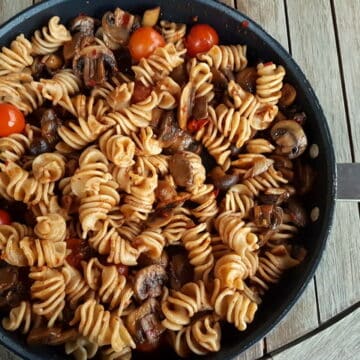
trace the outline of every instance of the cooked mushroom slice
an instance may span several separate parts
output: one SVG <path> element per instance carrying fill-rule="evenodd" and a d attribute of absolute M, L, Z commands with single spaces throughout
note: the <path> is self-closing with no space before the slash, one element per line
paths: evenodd
<path fill-rule="evenodd" d="M 312 190 L 315 179 L 316 173 L 315 175 L 315 170 L 308 164 L 298 160 L 295 164 L 295 182 L 298 194 L 303 195 L 308 193 Z"/>
<path fill-rule="evenodd" d="M 218 166 L 216 166 L 210 173 L 209 175 L 213 182 L 213 183 L 217 189 L 225 191 L 229 189 L 232 186 L 238 183 L 240 178 L 239 174 L 226 174 L 222 168 Z"/>
<path fill-rule="evenodd" d="M 206 172 L 204 167 L 199 156 L 193 153 L 185 151 L 181 151 L 173 155 L 172 156 L 169 161 L 169 168 L 170 172 L 173 177 L 176 184 L 183 187 L 199 186 L 203 184 L 205 180 L 206 176 Z"/>
<path fill-rule="evenodd" d="M 294 167 L 292 161 L 287 158 L 288 157 L 277 155 L 271 155 L 271 159 L 275 160 L 274 161 L 274 167 L 277 171 L 281 171 L 282 175 L 289 181 L 292 181 L 294 177 Z"/>
<path fill-rule="evenodd" d="M 277 206 L 271 205 L 258 205 L 253 208 L 254 217 L 254 221 L 257 226 L 273 230 L 277 229 L 281 224 L 283 220 L 283 212 L 282 208 Z"/>
<path fill-rule="evenodd" d="M 188 73 L 186 69 L 186 62 L 184 62 L 178 66 L 170 73 L 170 77 L 175 81 L 182 87 L 183 86 L 187 83 L 189 78 Z"/>
<path fill-rule="evenodd" d="M 167 275 L 165 270 L 162 266 L 158 265 L 151 265 L 141 269 L 136 273 L 134 280 L 134 292 L 136 297 L 140 300 L 144 300 L 148 298 L 156 297 L 161 295 L 163 285 L 167 279 Z"/>
<path fill-rule="evenodd" d="M 70 30 L 73 32 L 80 32 L 86 35 L 94 35 L 95 19 L 89 16 L 85 15 L 79 15 L 72 20 L 70 24 Z"/>
<path fill-rule="evenodd" d="M 192 281 L 193 277 L 193 268 L 189 262 L 186 250 L 180 247 L 176 247 L 174 253 L 170 254 L 169 267 L 169 272 L 170 286 L 172 289 L 179 290 L 182 286 L 188 282 Z"/>
<path fill-rule="evenodd" d="M 1 268 L 0 269 L 0 292 L 3 292 L 10 289 L 15 286 L 18 280 L 19 274 L 17 267 L 7 265 Z"/>
<path fill-rule="evenodd" d="M 256 159 L 253 161 L 253 165 L 244 175 L 244 179 L 251 178 L 252 178 L 261 174 L 268 170 L 270 166 L 274 163 L 274 161 L 265 157 L 260 157 L 262 158 Z"/>
<path fill-rule="evenodd" d="M 194 100 L 194 104 L 192 112 L 192 117 L 195 119 L 206 119 L 208 116 L 208 102 L 206 96 L 202 96 L 202 97 L 197 98 Z"/>
<path fill-rule="evenodd" d="M 47 69 L 50 73 L 55 71 L 56 70 L 60 69 L 63 65 L 63 61 L 61 57 L 59 55 L 55 54 L 49 54 L 51 55 L 46 55 L 41 59 L 41 63 L 43 63 L 46 67 Z"/>
<path fill-rule="evenodd" d="M 59 139 L 57 132 L 58 127 L 60 126 L 62 122 L 53 109 L 46 109 L 42 114 L 40 122 L 41 128 L 41 134 L 51 145 L 56 143 Z"/>
<path fill-rule="evenodd" d="M 93 87 L 101 84 L 106 81 L 107 74 L 107 70 L 111 70 L 111 72 L 117 71 L 117 66 L 116 61 L 114 55 L 111 50 L 101 45 L 92 45 L 84 48 L 77 54 L 74 56 L 73 63 L 73 70 L 76 75 L 83 78 L 86 86 Z"/>
<path fill-rule="evenodd" d="M 256 88 L 257 72 L 256 67 L 246 67 L 246 68 L 242 70 L 235 75 L 235 81 L 245 90 L 251 93 L 255 93 Z"/>
<path fill-rule="evenodd" d="M 107 46 L 114 50 L 118 48 L 121 45 L 126 44 L 129 38 L 131 30 L 134 24 L 135 16 L 117 7 L 114 12 L 109 11 L 104 14 L 102 18 L 102 24 L 103 40 Z"/>
<path fill-rule="evenodd" d="M 155 192 L 155 194 L 158 204 L 156 208 L 157 213 L 163 213 L 173 209 L 185 202 L 191 195 L 187 193 L 177 193 L 175 187 L 171 185 L 167 180 L 161 180 L 158 182 L 158 186 Z"/>
<path fill-rule="evenodd" d="M 292 105 L 296 98 L 297 92 L 296 94 L 296 89 L 290 84 L 285 82 L 281 90 L 281 97 L 279 100 L 279 105 L 283 107 L 287 107 L 291 105 Z"/>
<path fill-rule="evenodd" d="M 44 137 L 40 136 L 35 136 L 31 144 L 29 149 L 29 153 L 32 155 L 38 155 L 46 152 L 50 152 L 53 151 L 53 147 L 52 146 Z"/>
<path fill-rule="evenodd" d="M 268 188 L 264 193 L 259 195 L 259 198 L 262 203 L 268 205 L 279 205 L 288 200 L 290 194 L 288 190 L 283 188 Z"/>
<path fill-rule="evenodd" d="M 62 328 L 56 327 L 48 328 L 40 327 L 38 328 L 33 328 L 30 332 L 27 337 L 27 343 L 30 345 L 50 345 L 55 346 L 63 344 L 67 342 L 76 339 L 78 335 L 77 329 L 73 329 L 63 330 Z"/>
<path fill-rule="evenodd" d="M 277 146 L 276 153 L 286 155 L 291 159 L 293 159 L 301 155 L 305 151 L 307 144 L 307 138 L 303 129 L 296 121 L 292 120 L 283 120 L 274 124 L 271 130 L 272 139 L 276 142 Z"/>
<path fill-rule="evenodd" d="M 292 197 L 287 201 L 287 206 L 284 210 L 286 214 L 290 217 L 290 221 L 294 223 L 296 225 L 300 227 L 305 227 L 308 222 L 308 216 L 306 211 L 304 207 L 299 200 L 293 197 Z"/>
<path fill-rule="evenodd" d="M 79 53 L 82 49 L 92 44 L 94 44 L 95 40 L 94 36 L 90 35 L 86 35 L 85 33 L 77 32 L 72 36 L 72 40 L 64 44 L 63 49 L 63 56 L 66 62 L 72 59 L 73 59 L 75 55 Z"/>
<path fill-rule="evenodd" d="M 149 299 L 140 306 L 140 307 L 134 310 L 130 313 L 126 319 L 126 326 L 130 333 L 135 339 L 136 343 L 140 344 L 146 342 L 152 344 L 158 342 L 161 335 L 165 330 L 161 323 L 161 315 L 160 306 L 157 300 L 153 299 Z"/>
<path fill-rule="evenodd" d="M 187 122 L 190 117 L 191 116 L 194 103 L 194 99 L 195 93 L 193 84 L 190 80 L 184 87 L 181 94 L 180 99 L 178 110 L 178 122 L 179 126 L 182 130 L 186 130 L 187 126 Z"/>
<path fill-rule="evenodd" d="M 139 266 L 144 267 L 152 265 L 159 265 L 165 268 L 168 266 L 169 259 L 167 253 L 164 251 L 163 251 L 160 257 L 155 259 L 148 256 L 144 253 L 141 254 L 138 260 L 138 262 Z"/>

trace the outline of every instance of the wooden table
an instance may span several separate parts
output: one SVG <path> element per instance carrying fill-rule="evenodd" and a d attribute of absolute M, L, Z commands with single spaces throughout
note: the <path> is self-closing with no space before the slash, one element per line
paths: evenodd
<path fill-rule="evenodd" d="M 224 2 L 248 15 L 262 26 L 288 49 L 305 73 L 313 86 L 325 111 L 331 129 L 338 162 L 360 162 L 360 117 L 359 113 L 360 85 L 360 23 L 358 17 L 360 13 L 360 0 L 224 0 Z M 276 360 L 301 360 L 360 359 L 360 228 L 358 203 L 337 203 L 333 231 L 324 256 L 315 276 L 301 298 L 284 320 L 265 338 L 236 360 L 252 360 L 264 357 Z M 33 3 L 33 0 L 0 0 L 0 23 Z M 19 359 L 3 348 L 0 348 L 0 359 Z"/>

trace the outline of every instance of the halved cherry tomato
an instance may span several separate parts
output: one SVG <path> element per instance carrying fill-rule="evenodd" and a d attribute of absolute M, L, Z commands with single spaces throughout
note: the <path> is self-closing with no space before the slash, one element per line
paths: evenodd
<path fill-rule="evenodd" d="M 73 238 L 68 238 L 70 239 L 66 239 L 67 249 L 71 249 L 71 253 L 66 257 L 66 261 L 72 266 L 78 269 L 81 269 L 81 261 L 84 259 L 83 254 L 81 250 L 82 246 L 82 241 L 81 239 Z"/>
<path fill-rule="evenodd" d="M 200 120 L 194 119 L 190 120 L 187 124 L 187 129 L 190 133 L 194 133 L 198 131 L 206 125 L 209 121 L 209 119 L 205 118 L 207 119 L 198 119 Z"/>
<path fill-rule="evenodd" d="M 130 38 L 128 48 L 129 46 L 130 53 L 133 58 L 138 61 L 142 58 L 146 58 L 150 56 L 154 52 L 157 47 L 163 47 L 166 43 L 162 35 L 151 27 L 141 27 L 132 33 Z"/>
<path fill-rule="evenodd" d="M 25 126 L 25 119 L 23 114 L 18 108 L 13 105 L 5 103 L 1 103 L 0 106 L 0 136 L 3 137 L 8 136 L 14 133 L 20 133 L 24 130 Z"/>
<path fill-rule="evenodd" d="M 0 225 L 10 225 L 11 223 L 11 218 L 8 212 L 4 210 L 0 209 Z"/>
<path fill-rule="evenodd" d="M 136 80 L 133 93 L 131 100 L 131 103 L 136 103 L 140 102 L 144 100 L 149 96 L 150 96 L 152 89 L 151 87 L 147 87 L 140 82 Z"/>
<path fill-rule="evenodd" d="M 188 56 L 193 57 L 200 53 L 205 52 L 211 49 L 211 47 L 219 43 L 219 36 L 214 28 L 207 24 L 197 24 L 192 27 L 189 33 L 186 38 L 185 44 L 188 51 Z"/>

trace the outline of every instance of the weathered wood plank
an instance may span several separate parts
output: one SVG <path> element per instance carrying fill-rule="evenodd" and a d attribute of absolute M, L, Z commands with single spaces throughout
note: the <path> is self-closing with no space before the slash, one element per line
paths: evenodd
<path fill-rule="evenodd" d="M 0 24 L 1 24 L 17 13 L 21 11 L 32 4 L 32 0 L 15 0 L 17 1 L 11 0 L 1 0 L 0 3 Z"/>
<path fill-rule="evenodd" d="M 281 323 L 278 327 L 277 327 L 266 337 L 267 351 L 271 351 L 280 347 L 292 341 L 298 337 L 307 333 L 318 326 L 318 320 L 316 303 L 315 288 L 314 283 L 312 280 L 308 288 L 299 301 Z M 284 3 L 280 1 L 267 0 L 259 2 L 255 0 L 238 1 L 238 9 L 248 15 L 262 26 L 268 32 L 272 35 L 288 50 L 288 42 Z"/>
<path fill-rule="evenodd" d="M 335 0 L 334 2 L 335 16 L 337 24 L 337 28 L 341 58 L 346 90 L 348 110 L 349 117 L 351 124 L 355 157 L 356 161 L 360 161 L 360 129 L 359 124 L 358 101 L 360 94 L 360 88 L 358 83 L 358 79 L 360 64 L 360 39 L 359 35 L 360 31 L 360 24 L 358 19 L 358 15 L 360 12 L 360 1 L 344 0 Z"/>
<path fill-rule="evenodd" d="M 287 0 L 288 12 L 292 49 L 293 55 L 307 75 L 317 94 L 323 107 L 332 132 L 337 161 L 344 162 L 351 162 L 351 156 L 344 103 L 342 92 L 340 75 L 330 1 L 326 0 L 321 0 L 304 4 L 296 0 Z M 316 274 L 316 281 L 317 287 L 321 322 L 326 321 L 358 300 L 360 292 L 358 285 L 360 280 L 360 274 L 357 269 L 359 264 L 360 252 L 357 241 L 360 230 L 358 209 L 356 204 L 338 204 L 336 208 L 334 229 L 322 262 Z"/>
<path fill-rule="evenodd" d="M 319 359 L 336 360 L 340 359 L 345 360 L 354 360 L 359 358 L 360 346 L 360 308 L 359 308 L 335 324 L 298 344 L 276 355 L 272 355 L 274 360 L 288 360 Z"/>
<path fill-rule="evenodd" d="M 235 0 L 221 0 L 219 1 L 231 7 L 235 7 Z"/>

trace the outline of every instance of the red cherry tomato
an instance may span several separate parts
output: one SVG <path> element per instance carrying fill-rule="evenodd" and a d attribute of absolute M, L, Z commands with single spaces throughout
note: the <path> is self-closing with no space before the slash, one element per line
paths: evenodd
<path fill-rule="evenodd" d="M 211 47 L 219 43 L 219 36 L 214 28 L 207 24 L 197 24 L 192 27 L 188 35 L 187 35 L 185 43 L 190 57 L 194 57 L 199 53 L 205 52 L 211 49 Z"/>
<path fill-rule="evenodd" d="M 0 209 L 0 225 L 10 225 L 11 223 L 11 218 L 8 212 L 4 210 Z"/>
<path fill-rule="evenodd" d="M 144 100 L 148 97 L 150 96 L 152 89 L 151 87 L 147 87 L 141 83 L 137 81 L 135 82 L 134 91 L 131 99 L 131 103 L 136 103 L 140 102 Z"/>
<path fill-rule="evenodd" d="M 70 239 L 66 239 L 67 247 L 67 249 L 71 249 L 71 253 L 66 257 L 66 261 L 72 266 L 78 269 L 81 269 L 81 262 L 83 259 L 83 254 L 81 250 L 82 246 L 82 241 L 81 239 L 73 238 L 68 238 Z"/>
<path fill-rule="evenodd" d="M 187 129 L 190 133 L 194 133 L 198 131 L 204 127 L 209 121 L 209 119 L 202 119 L 196 120 L 198 119 L 191 119 L 187 124 Z"/>
<path fill-rule="evenodd" d="M 16 107 L 10 104 L 2 103 L 0 106 L 0 137 L 4 137 L 14 133 L 20 133 L 24 130 L 25 126 L 25 119 L 23 113 Z"/>
<path fill-rule="evenodd" d="M 151 27 L 140 27 L 134 32 L 132 34 L 129 41 L 129 50 L 133 58 L 138 61 L 142 58 L 146 58 L 150 56 L 154 52 L 157 47 L 163 47 L 166 43 L 162 35 L 155 30 Z"/>

